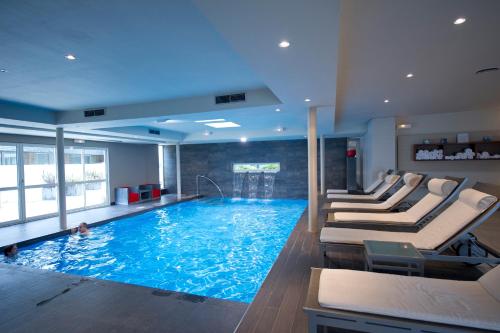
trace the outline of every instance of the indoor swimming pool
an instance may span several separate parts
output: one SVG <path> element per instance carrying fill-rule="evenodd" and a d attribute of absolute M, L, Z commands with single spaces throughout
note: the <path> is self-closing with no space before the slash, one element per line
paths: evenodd
<path fill-rule="evenodd" d="M 246 199 L 205 199 L 180 203 L 118 220 L 93 228 L 89 236 L 71 235 L 52 239 L 21 248 L 17 257 L 11 263 L 47 270 L 194 294 L 197 295 L 250 303 L 257 292 L 306 207 L 307 200 L 279 199 L 272 200 Z"/>

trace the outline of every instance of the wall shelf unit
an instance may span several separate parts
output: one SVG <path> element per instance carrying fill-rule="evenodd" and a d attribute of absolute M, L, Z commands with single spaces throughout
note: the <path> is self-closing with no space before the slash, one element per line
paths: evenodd
<path fill-rule="evenodd" d="M 414 161 L 461 161 L 484 160 L 500 160 L 500 141 L 494 141 L 490 142 L 453 143 L 442 144 L 440 143 L 422 144 L 414 144 L 413 157 Z"/>

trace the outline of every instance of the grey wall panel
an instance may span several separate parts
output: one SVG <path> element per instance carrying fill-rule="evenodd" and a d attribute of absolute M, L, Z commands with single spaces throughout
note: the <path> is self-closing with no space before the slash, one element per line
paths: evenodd
<path fill-rule="evenodd" d="M 218 183 L 226 196 L 233 196 L 233 176 L 232 167 L 233 163 L 280 162 L 281 171 L 276 175 L 273 198 L 307 198 L 307 144 L 306 140 L 285 140 L 281 141 L 261 141 L 242 143 L 221 143 L 180 145 L 182 194 L 194 194 L 196 190 L 196 175 L 206 175 Z M 325 143 L 326 169 L 326 183 L 328 188 L 339 187 L 345 187 L 345 159 L 346 139 L 327 139 Z M 167 189 L 175 189 L 175 146 L 166 146 L 165 151 L 165 174 L 167 181 Z M 217 189 L 206 181 L 200 180 L 200 193 L 209 196 L 218 196 Z M 262 176 L 258 185 L 259 190 L 258 197 L 262 197 L 263 187 Z M 247 177 L 244 182 L 243 194 L 247 194 L 248 184 Z"/>

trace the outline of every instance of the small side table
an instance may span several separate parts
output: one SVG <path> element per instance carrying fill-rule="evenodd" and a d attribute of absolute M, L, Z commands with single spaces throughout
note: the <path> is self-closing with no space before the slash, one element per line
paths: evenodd
<path fill-rule="evenodd" d="M 372 271 L 378 269 L 406 272 L 409 276 L 416 272 L 422 277 L 424 273 L 424 266 L 425 258 L 411 243 L 399 242 L 390 242 L 382 241 L 364 240 L 365 256 L 365 270 Z"/>

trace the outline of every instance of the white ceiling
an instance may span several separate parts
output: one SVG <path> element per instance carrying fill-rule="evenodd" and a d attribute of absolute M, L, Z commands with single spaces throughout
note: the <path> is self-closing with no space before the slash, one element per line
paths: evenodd
<path fill-rule="evenodd" d="M 486 67 L 500 67 L 500 0 L 378 0 L 374 1 L 351 0 L 342 2 L 339 74 L 337 85 L 336 123 L 359 123 L 377 117 L 468 111 L 481 109 L 498 108 L 500 104 L 500 72 L 479 75 L 473 74 L 479 69 Z M 463 25 L 453 25 L 454 20 L 462 15 L 468 19 Z M 404 76 L 410 72 L 415 75 L 409 80 Z M 386 97 L 391 101 L 387 104 L 383 103 Z"/>
<path fill-rule="evenodd" d="M 319 106 L 319 134 L 337 136 L 360 135 L 370 118 L 500 108 L 500 72 L 478 75 L 473 74 L 480 68 L 499 66 L 500 50 L 497 34 L 500 29 L 500 0 L 283 0 L 263 1 L 225 0 L 121 1 L 117 0 L 76 2 L 68 0 L 39 1 L 33 0 L 5 0 L 0 2 L 0 67 L 9 71 L 0 75 L 0 121 L 21 133 L 25 126 L 49 128 L 61 125 L 76 134 L 116 137 L 136 142 L 181 142 L 188 143 L 238 140 L 242 135 L 254 140 L 299 138 L 306 134 L 308 106 Z M 256 91 L 257 101 L 215 108 L 213 94 Z M 193 120 L 222 118 L 239 123 L 242 127 L 231 129 L 212 129 Z M 90 107 L 106 107 L 109 111 L 105 117 L 82 124 L 81 111 Z M 459 27 L 452 24 L 457 16 L 467 16 L 467 22 Z M 152 127 L 161 129 L 161 137 L 150 136 L 147 130 Z M 180 120 L 178 124 L 161 124 L 156 121 L 165 118 Z M 284 38 L 292 43 L 288 49 L 281 49 L 277 45 Z M 66 53 L 74 53 L 78 58 L 74 63 L 63 58 Z M 1 100 L 35 105 L 30 107 L 6 103 Z M 415 73 L 413 79 L 405 79 L 407 72 Z M 285 128 L 284 132 L 275 131 L 279 127 Z M 202 135 L 208 129 L 212 135 Z M 303 102 L 307 96 L 312 102 Z M 386 97 L 391 103 L 382 103 Z"/>

